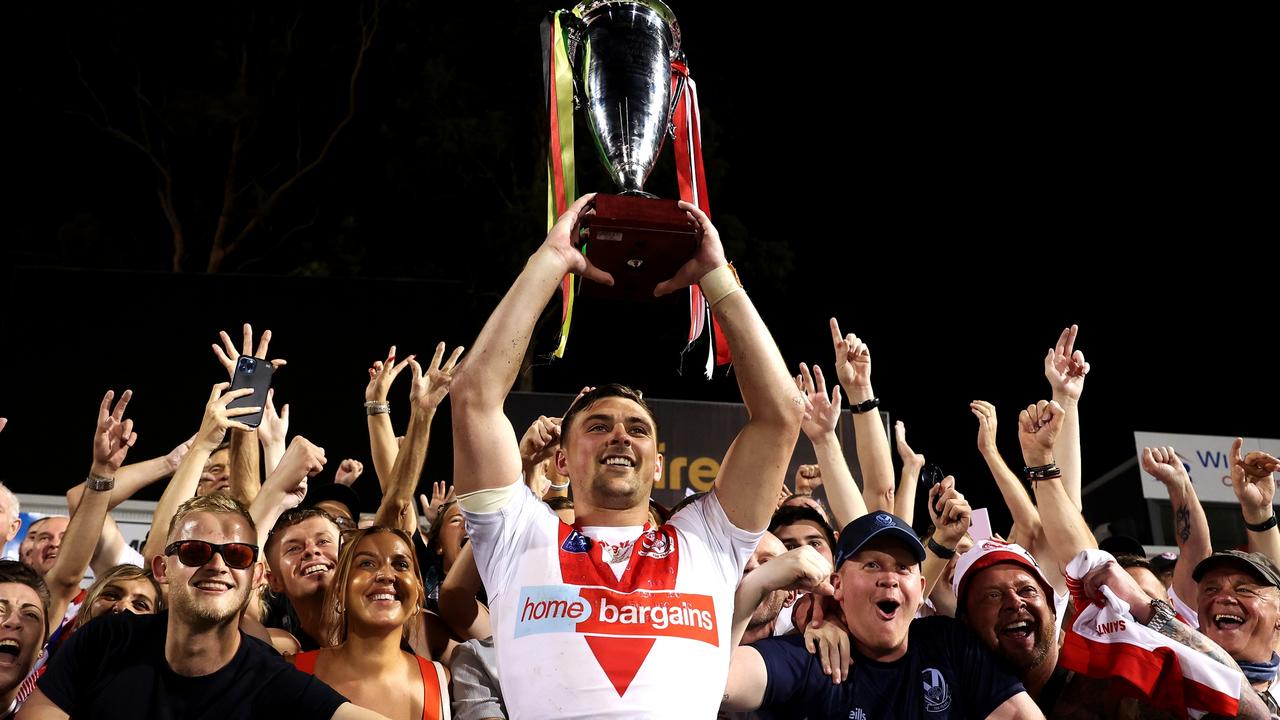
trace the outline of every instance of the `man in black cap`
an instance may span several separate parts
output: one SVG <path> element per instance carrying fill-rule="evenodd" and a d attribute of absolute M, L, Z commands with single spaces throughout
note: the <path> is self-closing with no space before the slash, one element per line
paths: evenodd
<path fill-rule="evenodd" d="M 1007 672 L 968 630 L 951 618 L 937 616 L 912 620 L 923 600 L 926 578 L 920 573 L 926 550 L 908 524 L 891 514 L 879 510 L 856 519 L 841 531 L 831 583 L 849 633 L 854 661 L 846 681 L 835 685 L 823 672 L 820 661 L 805 650 L 803 636 L 794 635 L 771 638 L 735 650 L 725 702 L 729 710 L 765 709 L 784 717 L 911 718 L 1043 718 L 1017 678 Z M 968 525 L 968 506 L 960 495 L 951 490 L 938 504 L 943 505 L 939 527 L 957 526 L 961 534 Z"/>
<path fill-rule="evenodd" d="M 1280 571 L 1270 558 L 1262 554 L 1232 550 L 1215 553 L 1198 563 L 1191 575 L 1197 584 L 1197 609 L 1201 632 L 1228 653 L 1239 665 L 1246 678 L 1267 704 L 1272 713 L 1280 712 L 1280 685 L 1277 681 L 1280 659 L 1274 650 L 1280 639 Z"/>

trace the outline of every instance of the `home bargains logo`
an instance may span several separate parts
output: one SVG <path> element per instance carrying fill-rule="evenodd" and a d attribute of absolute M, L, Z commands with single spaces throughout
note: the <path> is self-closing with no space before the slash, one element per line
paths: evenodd
<path fill-rule="evenodd" d="M 718 647 L 719 639 L 713 600 L 710 596 L 670 591 L 638 591 L 623 593 L 604 588 L 555 585 L 522 587 L 520 594 L 514 637 L 551 633 L 572 633 L 621 637 L 675 637 L 698 641 Z"/>

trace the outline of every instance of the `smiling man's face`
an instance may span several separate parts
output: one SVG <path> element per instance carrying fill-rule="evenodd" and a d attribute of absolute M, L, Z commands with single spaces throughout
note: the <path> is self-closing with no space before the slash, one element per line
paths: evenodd
<path fill-rule="evenodd" d="M 1202 632 L 1238 661 L 1253 662 L 1264 662 L 1270 659 L 1280 626 L 1280 590 L 1262 581 L 1249 572 L 1224 564 L 1205 573 L 1198 584 L 1198 613 Z"/>
<path fill-rule="evenodd" d="M 278 531 L 269 544 L 270 582 L 272 591 L 282 592 L 294 602 L 310 596 L 322 596 L 332 579 L 337 563 L 340 546 L 339 528 L 328 518 L 317 515 Z"/>
<path fill-rule="evenodd" d="M 215 553 L 200 567 L 186 566 L 176 554 L 155 558 L 153 568 L 157 581 L 169 587 L 168 602 L 172 613 L 184 621 L 198 625 L 209 626 L 235 621 L 248 603 L 251 591 L 261 579 L 261 564 L 256 562 L 243 569 L 230 568 L 220 553 Z M 186 540 L 199 540 L 214 544 L 237 543 L 256 544 L 256 535 L 246 520 L 238 514 L 197 511 L 188 514 L 170 537 L 170 543 Z"/>
<path fill-rule="evenodd" d="M 32 530 L 29 534 L 30 545 L 24 540 L 20 553 L 22 561 L 43 576 L 47 574 L 55 565 L 65 533 L 70 520 L 63 516 L 51 516 L 40 520 L 38 525 L 33 523 Z"/>
<path fill-rule="evenodd" d="M 572 418 L 572 427 L 562 431 L 564 436 L 560 450 L 556 453 L 556 470 L 572 480 L 575 503 L 584 503 L 595 508 L 625 510 L 647 503 L 653 485 L 661 473 L 662 457 L 657 451 L 656 426 L 650 414 L 636 402 L 624 397 L 609 396 L 597 400 Z"/>
<path fill-rule="evenodd" d="M 1056 641 L 1057 632 L 1051 598 L 1046 597 L 1043 588 L 1029 569 L 1013 563 L 1001 563 L 978 571 L 965 588 L 965 621 L 985 646 L 1007 661 L 1020 672 L 1037 667 L 1047 659 Z"/>

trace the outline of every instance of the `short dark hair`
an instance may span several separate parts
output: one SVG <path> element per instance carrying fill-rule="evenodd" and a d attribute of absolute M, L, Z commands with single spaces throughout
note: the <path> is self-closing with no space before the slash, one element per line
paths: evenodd
<path fill-rule="evenodd" d="M 25 585 L 33 589 L 42 602 L 44 626 L 42 633 L 42 643 L 48 639 L 49 631 L 49 611 L 51 603 L 51 595 L 43 578 L 33 570 L 20 562 L 11 560 L 0 560 L 0 583 L 12 583 Z"/>
<path fill-rule="evenodd" d="M 811 507 L 807 506 L 793 506 L 781 506 L 773 515 L 769 524 L 768 531 L 775 534 L 778 528 L 795 524 L 805 521 L 815 522 L 823 531 L 834 554 L 836 543 L 835 531 L 822 515 Z"/>
<path fill-rule="evenodd" d="M 780 507 L 787 506 L 787 503 L 797 499 L 805 499 L 812 500 L 818 506 L 818 510 L 830 524 L 830 512 L 826 505 L 821 499 L 816 497 L 811 492 L 797 492 L 790 495 L 783 501 Z"/>
<path fill-rule="evenodd" d="M 573 501 L 570 497 L 564 496 L 554 496 L 546 498 L 544 502 L 554 511 L 566 510 L 574 510 L 574 505 Z"/>
<path fill-rule="evenodd" d="M 1146 558 L 1130 554 L 1121 554 L 1114 557 L 1117 563 L 1122 568 L 1127 569 L 1136 567 L 1146 569 L 1158 575 L 1152 568 L 1151 564 Z"/>
<path fill-rule="evenodd" d="M 270 552 L 280 543 L 279 536 L 286 529 L 310 519 L 317 517 L 327 520 L 334 525 L 340 542 L 342 537 L 342 529 L 337 520 L 333 515 L 324 509 L 312 506 L 292 508 L 281 515 L 269 533 L 262 552 L 270 567 Z"/>
<path fill-rule="evenodd" d="M 579 397 L 563 415 L 561 425 L 561 445 L 567 445 L 568 431 L 576 415 L 580 413 L 598 401 L 610 397 L 620 397 L 634 402 L 641 406 L 651 421 L 656 437 L 657 425 L 656 418 L 652 410 L 643 397 L 642 392 L 621 384 L 611 383 L 595 388 Z"/>

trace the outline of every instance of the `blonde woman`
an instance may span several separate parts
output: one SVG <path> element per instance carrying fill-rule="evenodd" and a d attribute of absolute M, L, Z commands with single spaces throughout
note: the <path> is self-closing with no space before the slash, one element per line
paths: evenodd
<path fill-rule="evenodd" d="M 160 612 L 163 608 L 163 598 L 158 584 L 148 571 L 134 565 L 124 564 L 112 568 L 96 579 L 86 592 L 85 599 L 75 621 L 74 628 L 78 629 L 91 620 L 99 616 L 127 612 L 143 615 Z"/>
<path fill-rule="evenodd" d="M 410 627 L 421 619 L 424 590 L 411 538 L 400 529 L 379 526 L 357 531 L 346 538 L 337 565 L 336 574 L 325 595 L 324 608 L 326 616 L 324 648 L 294 655 L 295 667 L 316 676 L 353 703 L 397 720 L 439 720 L 449 718 L 448 677 L 444 666 L 402 650 Z"/>

